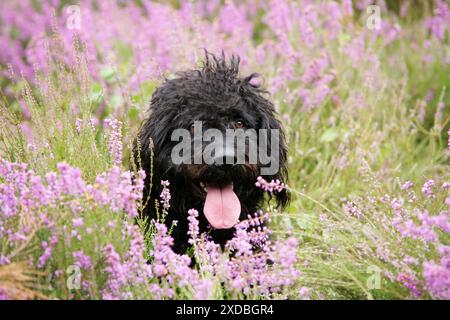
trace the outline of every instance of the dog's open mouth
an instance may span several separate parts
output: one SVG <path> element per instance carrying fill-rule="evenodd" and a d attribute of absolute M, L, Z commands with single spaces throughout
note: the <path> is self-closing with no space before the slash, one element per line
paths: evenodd
<path fill-rule="evenodd" d="M 231 182 L 221 184 L 215 183 L 200 183 L 201 186 L 206 193 L 206 198 L 203 211 L 206 218 L 213 228 L 218 229 L 230 229 L 238 222 L 241 210 L 241 205 L 239 199 L 233 190 L 233 183 Z"/>

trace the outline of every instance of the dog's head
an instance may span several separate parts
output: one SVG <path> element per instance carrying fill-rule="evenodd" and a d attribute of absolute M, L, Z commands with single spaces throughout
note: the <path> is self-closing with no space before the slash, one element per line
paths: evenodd
<path fill-rule="evenodd" d="M 149 173 L 149 139 L 153 140 L 154 150 L 154 172 L 157 179 L 169 179 L 173 188 L 177 188 L 181 196 L 192 201 L 183 200 L 179 202 L 190 206 L 195 203 L 204 205 L 199 210 L 203 212 L 209 223 L 217 229 L 231 228 L 236 222 L 242 212 L 249 213 L 263 198 L 262 191 L 255 187 L 256 177 L 261 176 L 269 181 L 273 179 L 287 181 L 286 150 L 284 134 L 280 123 L 276 118 L 273 104 L 264 96 L 268 94 L 252 81 L 258 74 L 242 78 L 238 75 L 239 65 L 239 58 L 233 56 L 228 63 L 223 55 L 219 58 L 207 53 L 203 66 L 198 70 L 179 73 L 175 78 L 168 80 L 156 90 L 151 100 L 150 115 L 143 125 L 140 134 L 142 162 L 145 170 Z M 285 190 L 274 195 L 279 206 L 284 206 L 288 200 L 288 195 Z"/>

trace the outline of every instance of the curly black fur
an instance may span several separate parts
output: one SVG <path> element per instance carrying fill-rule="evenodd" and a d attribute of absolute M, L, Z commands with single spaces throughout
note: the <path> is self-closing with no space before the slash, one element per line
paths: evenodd
<path fill-rule="evenodd" d="M 178 220 L 172 235 L 175 241 L 174 250 L 180 253 L 188 248 L 188 227 L 187 212 L 191 207 L 199 211 L 200 232 L 208 231 L 214 241 L 223 245 L 233 236 L 234 230 L 212 230 L 202 212 L 206 194 L 198 184 L 202 181 L 210 181 L 219 183 L 223 180 L 232 180 L 235 192 L 240 201 L 242 210 L 240 220 L 257 211 L 264 202 L 264 192 L 255 186 L 256 177 L 260 175 L 260 165 L 209 166 L 204 164 L 196 165 L 174 165 L 171 160 L 171 151 L 176 142 L 171 142 L 171 134 L 174 129 L 181 128 L 189 129 L 195 120 L 202 120 L 208 128 L 216 128 L 224 131 L 234 121 L 242 121 L 247 128 L 262 129 L 280 129 L 280 170 L 275 176 L 263 176 L 266 180 L 277 179 L 287 182 L 287 150 L 281 124 L 276 118 L 273 104 L 265 97 L 267 93 L 257 85 L 251 83 L 252 79 L 259 75 L 253 74 L 243 78 L 239 77 L 239 57 L 232 56 L 228 63 L 223 55 L 219 57 L 206 53 L 205 61 L 201 69 L 178 73 L 174 79 L 167 80 L 153 93 L 148 117 L 142 125 L 138 137 L 140 144 L 140 151 L 135 143 L 134 153 L 136 163 L 140 162 L 147 175 L 145 183 L 144 200 L 149 195 L 150 201 L 143 213 L 155 219 L 154 204 L 162 192 L 161 180 L 169 180 L 172 198 L 170 210 L 166 220 L 167 225 L 171 225 L 173 221 Z M 279 207 L 283 207 L 288 202 L 289 196 L 285 190 L 274 195 Z M 150 188 L 150 140 L 153 140 L 153 168 L 152 187 Z M 141 160 L 136 159 L 140 153 Z"/>

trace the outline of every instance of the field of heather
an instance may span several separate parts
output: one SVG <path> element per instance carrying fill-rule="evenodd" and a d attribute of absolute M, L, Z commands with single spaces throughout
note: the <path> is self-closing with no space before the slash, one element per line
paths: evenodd
<path fill-rule="evenodd" d="M 1 0 L 0 11 L 0 299 L 14 299 L 450 299 L 450 172 L 450 3 L 445 0 L 423 1 L 407 0 L 277 1 L 191 0 L 153 1 L 67 0 Z M 165 186 L 158 202 L 149 203 L 143 199 L 144 173 L 133 161 L 132 146 L 155 89 L 178 71 L 198 68 L 204 59 L 204 48 L 211 53 L 240 56 L 242 77 L 257 72 L 259 84 L 269 92 L 287 136 L 289 181 L 284 181 L 292 199 L 284 210 L 276 209 L 269 196 L 277 191 L 269 181 L 254 182 L 267 191 L 267 203 L 259 214 L 237 224 L 234 238 L 223 249 L 198 231 L 198 211 L 188 210 L 190 248 L 184 255 L 172 251 L 172 229 L 164 224 L 171 206 L 171 181 L 152 181 Z M 159 219 L 148 219 L 142 213 L 144 206 L 155 205 Z M 251 247 L 260 240 L 264 245 L 257 253 Z"/>

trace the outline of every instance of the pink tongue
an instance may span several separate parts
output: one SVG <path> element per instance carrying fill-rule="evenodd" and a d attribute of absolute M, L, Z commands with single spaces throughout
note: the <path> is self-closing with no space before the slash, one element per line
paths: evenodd
<path fill-rule="evenodd" d="M 207 184 L 207 194 L 204 207 L 204 213 L 211 226 L 217 229 L 230 229 L 238 222 L 241 210 L 241 206 L 238 198 L 233 191 L 231 183 L 220 189 L 220 186 Z"/>

